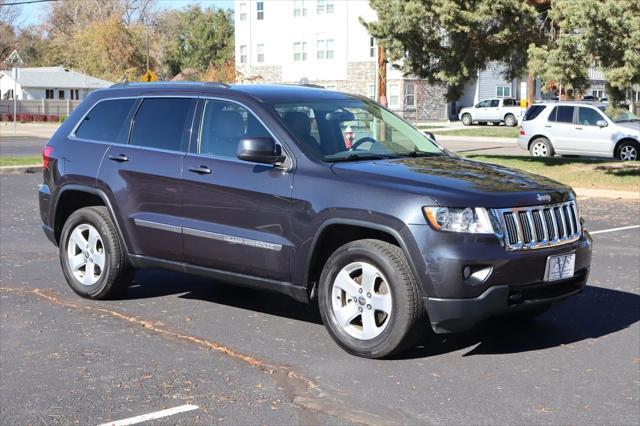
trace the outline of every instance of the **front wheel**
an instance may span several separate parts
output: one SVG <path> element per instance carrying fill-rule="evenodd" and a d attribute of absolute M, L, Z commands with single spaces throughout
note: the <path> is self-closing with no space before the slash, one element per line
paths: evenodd
<path fill-rule="evenodd" d="M 80 296 L 91 299 L 104 299 L 113 298 L 125 291 L 132 279 L 132 269 L 127 265 L 126 253 L 107 209 L 102 206 L 94 206 L 80 209 L 71 214 L 65 223 L 61 235 L 59 249 L 62 268 L 66 279 L 71 288 Z"/>
<path fill-rule="evenodd" d="M 415 333 L 412 333 L 423 318 L 424 307 L 418 293 L 416 281 L 405 256 L 399 247 L 380 240 L 367 239 L 356 241 L 343 245 L 332 254 L 324 266 L 319 283 L 319 308 L 324 323 L 334 341 L 349 353 L 366 358 L 383 358 L 400 352 L 411 344 Z"/>
<path fill-rule="evenodd" d="M 538 138 L 532 142 L 530 148 L 530 152 L 531 156 L 536 157 L 552 157 L 554 154 L 554 150 L 552 145 L 550 141 L 546 138 Z"/>
<path fill-rule="evenodd" d="M 637 142 L 629 141 L 621 143 L 618 149 L 617 156 L 616 156 L 619 160 L 626 161 L 635 161 L 640 159 L 640 146 Z"/>
<path fill-rule="evenodd" d="M 468 126 L 470 126 L 472 123 L 472 118 L 470 114 L 467 113 L 462 115 L 462 121 L 463 125 Z"/>
<path fill-rule="evenodd" d="M 514 115 L 510 114 L 507 114 L 505 117 L 505 125 L 508 127 L 513 127 L 517 125 L 517 121 Z"/>

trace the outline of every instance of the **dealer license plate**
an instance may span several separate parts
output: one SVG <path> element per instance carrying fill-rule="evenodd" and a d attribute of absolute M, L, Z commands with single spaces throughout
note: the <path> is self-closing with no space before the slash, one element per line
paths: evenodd
<path fill-rule="evenodd" d="M 550 282 L 573 277 L 575 270 L 575 253 L 562 255 L 550 256 L 547 259 L 544 281 Z"/>

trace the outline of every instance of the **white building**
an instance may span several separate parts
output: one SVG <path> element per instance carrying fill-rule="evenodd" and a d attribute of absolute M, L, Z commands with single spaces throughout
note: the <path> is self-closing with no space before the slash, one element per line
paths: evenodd
<path fill-rule="evenodd" d="M 114 83 L 61 67 L 40 67 L 36 68 L 20 68 L 17 80 L 12 79 L 12 70 L 0 71 L 0 99 L 13 99 L 15 87 L 18 100 L 39 100 L 43 99 L 60 100 L 82 100 L 93 90 L 108 87 Z"/>
<path fill-rule="evenodd" d="M 372 21 L 376 19 L 376 13 L 371 9 L 367 0 L 285 0 L 275 1 L 235 0 L 235 49 L 236 67 L 242 74 L 243 81 L 297 83 L 304 79 L 329 88 L 362 95 L 374 98 L 377 63 L 377 45 L 359 20 Z M 421 80 L 402 77 L 400 72 L 389 67 L 387 74 L 387 95 L 389 107 L 410 119 L 421 120 L 432 119 L 439 120 L 448 118 L 449 107 L 444 98 L 446 86 L 432 86 Z"/>

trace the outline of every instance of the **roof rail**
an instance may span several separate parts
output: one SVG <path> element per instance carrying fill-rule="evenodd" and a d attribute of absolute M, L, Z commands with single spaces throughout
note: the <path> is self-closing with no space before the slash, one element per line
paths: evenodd
<path fill-rule="evenodd" d="M 211 82 L 189 81 L 160 81 L 158 82 L 126 82 L 116 83 L 110 86 L 111 88 L 124 87 L 134 87 L 154 85 L 179 85 L 183 84 L 188 85 L 188 84 L 195 85 L 203 85 L 219 87 L 228 88 L 232 87 L 229 84 L 221 82 Z"/>

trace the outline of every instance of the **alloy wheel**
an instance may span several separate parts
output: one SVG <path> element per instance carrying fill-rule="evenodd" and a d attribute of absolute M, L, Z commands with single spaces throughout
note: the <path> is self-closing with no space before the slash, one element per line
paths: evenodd
<path fill-rule="evenodd" d="M 99 280 L 103 273 L 106 259 L 105 248 L 100 234 L 95 227 L 87 223 L 83 223 L 75 227 L 70 235 L 67 248 L 67 262 L 70 270 L 77 281 L 83 285 L 90 286 L 95 284 Z"/>
<path fill-rule="evenodd" d="M 620 153 L 620 159 L 624 161 L 634 161 L 638 158 L 638 154 L 637 150 L 634 146 L 630 145 L 626 145 L 621 148 Z"/>
<path fill-rule="evenodd" d="M 548 149 L 545 143 L 541 142 L 536 142 L 533 147 L 532 152 L 533 156 L 538 157 L 544 157 L 548 156 Z"/>
<path fill-rule="evenodd" d="M 392 309 L 392 297 L 387 280 L 378 268 L 369 263 L 360 261 L 348 264 L 338 273 L 333 283 L 332 292 L 332 307 L 337 325 L 345 332 L 352 337 L 361 340 L 370 340 L 376 338 L 383 332 L 390 322 Z"/>

